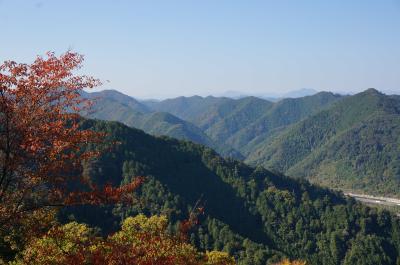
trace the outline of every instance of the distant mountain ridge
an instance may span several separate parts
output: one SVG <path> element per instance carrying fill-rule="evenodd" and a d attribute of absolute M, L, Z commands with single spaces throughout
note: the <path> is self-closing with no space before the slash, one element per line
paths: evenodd
<path fill-rule="evenodd" d="M 317 94 L 318 92 L 317 90 L 310 88 L 301 88 L 301 89 L 288 92 L 282 95 L 281 98 L 297 98 L 301 97 L 310 96 Z"/>
<path fill-rule="evenodd" d="M 192 123 L 204 130 L 207 135 L 216 142 L 232 147 L 239 151 L 244 155 L 250 154 L 255 146 L 263 144 L 271 136 L 285 127 L 300 120 L 329 106 L 334 102 L 342 98 L 342 96 L 328 92 L 321 92 L 314 95 L 300 98 L 284 99 L 278 102 L 273 102 L 263 99 L 255 97 L 246 97 L 238 99 L 192 96 L 194 97 L 181 97 L 165 100 L 150 106 L 153 110 L 168 112 Z"/>
<path fill-rule="evenodd" d="M 247 93 L 239 91 L 235 91 L 231 90 L 225 92 L 218 95 L 220 97 L 226 97 L 234 99 L 240 99 L 246 97 L 252 96 L 268 100 L 274 102 L 278 101 L 285 98 L 296 98 L 308 96 L 311 96 L 320 92 L 316 90 L 311 88 L 302 88 L 300 89 L 282 93 L 277 92 L 263 93 L 262 92 L 256 93 Z"/>
<path fill-rule="evenodd" d="M 89 93 L 87 92 L 83 92 L 82 95 L 83 97 L 93 99 L 100 99 L 104 100 L 105 99 L 120 103 L 124 105 L 137 112 L 143 113 L 147 113 L 151 112 L 150 108 L 149 108 L 144 104 L 143 104 L 139 101 L 116 90 L 102 90 L 104 91 L 94 92 Z"/>
<path fill-rule="evenodd" d="M 293 176 L 306 177 L 317 183 L 332 187 L 365 191 L 375 194 L 388 194 L 400 196 L 400 100 L 395 97 L 385 95 L 372 88 L 356 95 L 347 97 L 337 102 L 327 109 L 309 117 L 302 121 L 286 129 L 278 136 L 265 145 L 260 147 L 247 157 L 247 162 L 262 165 Z"/>
<path fill-rule="evenodd" d="M 243 157 L 239 152 L 215 142 L 206 135 L 203 131 L 192 124 L 166 112 L 154 112 L 145 105 L 134 99 L 117 91 L 111 90 L 91 93 L 84 93 L 83 96 L 94 100 L 94 104 L 90 112 L 83 115 L 86 117 L 112 121 L 119 121 L 129 126 L 144 130 L 146 132 L 157 136 L 164 135 L 179 139 L 188 140 L 211 147 L 225 156 L 234 157 L 238 159 L 243 159 Z"/>
<path fill-rule="evenodd" d="M 247 97 L 236 99 L 221 97 L 181 97 L 159 101 L 150 101 L 144 102 L 121 99 L 121 95 L 106 97 L 95 117 L 101 119 L 121 121 L 130 126 L 142 129 L 154 135 L 166 135 L 180 139 L 186 139 L 215 148 L 221 155 L 244 159 L 248 164 L 259 165 L 296 177 L 305 177 L 316 183 L 337 189 L 350 189 L 375 194 L 400 196 L 400 148 L 400 134 L 399 109 L 400 95 L 385 95 L 374 89 L 370 89 L 361 93 L 345 96 L 328 92 L 320 92 L 315 95 L 297 98 L 288 98 L 275 102 L 255 97 Z"/>

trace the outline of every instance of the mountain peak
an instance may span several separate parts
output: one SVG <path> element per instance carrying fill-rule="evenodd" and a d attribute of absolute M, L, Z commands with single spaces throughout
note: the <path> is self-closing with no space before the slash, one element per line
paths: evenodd
<path fill-rule="evenodd" d="M 318 91 L 314 89 L 310 88 L 302 88 L 300 89 L 288 92 L 282 95 L 283 98 L 297 98 L 307 96 L 311 96 L 317 93 L 318 93 Z"/>
<path fill-rule="evenodd" d="M 363 92 L 361 93 L 370 94 L 377 94 L 382 95 L 382 94 L 381 92 L 374 88 L 369 88 Z"/>

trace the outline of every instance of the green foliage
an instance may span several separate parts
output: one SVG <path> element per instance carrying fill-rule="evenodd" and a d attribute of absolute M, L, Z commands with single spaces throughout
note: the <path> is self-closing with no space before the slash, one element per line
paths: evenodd
<path fill-rule="evenodd" d="M 140 103 L 132 98 L 114 91 L 105 91 L 84 95 L 88 97 L 97 97 L 96 104 L 88 117 L 122 122 L 129 126 L 141 129 L 153 135 L 165 135 L 179 139 L 188 140 L 208 146 L 214 149 L 222 155 L 238 159 L 242 159 L 260 145 L 264 145 L 267 140 L 287 126 L 296 122 L 330 105 L 341 97 L 327 92 L 322 92 L 315 95 L 302 98 L 286 99 L 273 103 L 266 100 L 254 97 L 248 97 L 236 100 L 227 98 L 219 98 L 210 96 L 205 98 L 197 96 L 189 97 L 180 97 L 157 102 L 152 101 Z"/>
<path fill-rule="evenodd" d="M 16 260 L 9 263 L 14 265 L 35 264 L 41 265 L 54 264 L 71 264 L 70 259 L 73 257 L 81 257 L 82 259 L 77 258 L 77 261 L 85 261 L 80 264 L 87 264 L 89 251 L 92 244 L 92 238 L 95 232 L 85 224 L 80 224 L 75 222 L 71 222 L 60 227 L 56 226 L 49 230 L 45 235 L 40 238 L 35 239 L 28 243 L 23 252 L 18 255 Z M 83 249 L 87 247 L 89 249 Z"/>
<path fill-rule="evenodd" d="M 344 265 L 351 265 L 355 264 L 362 265 L 389 264 L 393 264 L 393 260 L 386 253 L 385 247 L 387 247 L 385 240 L 379 237 L 371 235 L 365 236 L 360 236 L 355 239 L 352 243 L 351 247 L 345 258 Z"/>
<path fill-rule="evenodd" d="M 290 176 L 306 177 L 313 182 L 334 188 L 348 189 L 365 191 L 374 194 L 384 194 L 399 195 L 400 179 L 400 159 L 398 155 L 400 151 L 400 100 L 381 94 L 375 90 L 371 89 L 361 93 L 341 100 L 328 109 L 320 112 L 288 128 L 272 140 L 268 144 L 261 146 L 248 157 L 246 161 L 255 164 L 262 164 L 267 167 L 281 172 L 285 172 Z"/>
<path fill-rule="evenodd" d="M 345 198 L 339 193 L 314 186 L 303 180 L 296 180 L 272 173 L 262 168 L 253 168 L 234 160 L 221 158 L 212 150 L 196 144 L 163 137 L 157 138 L 118 123 L 86 121 L 83 126 L 107 132 L 108 142 L 119 141 L 119 144 L 96 160 L 87 165 L 94 177 L 107 176 L 102 181 L 118 184 L 127 182 L 135 175 L 149 176 L 147 182 L 136 192 L 140 203 L 131 207 L 121 206 L 112 208 L 88 209 L 84 211 L 74 208 L 63 211 L 64 219 L 72 213 L 77 220 L 83 220 L 104 229 L 109 229 L 119 223 L 122 218 L 139 213 L 167 215 L 170 221 L 168 229 L 174 231 L 179 223 L 200 198 L 207 212 L 201 218 L 199 227 L 190 232 L 189 240 L 203 251 L 223 250 L 235 257 L 239 264 L 263 264 L 280 261 L 283 257 L 305 260 L 310 264 L 341 264 L 346 260 L 353 260 L 359 253 L 355 245 L 370 246 L 370 238 L 378 238 L 380 243 L 372 247 L 382 252 L 377 264 L 395 264 L 400 248 L 400 229 L 399 220 L 388 212 L 369 208 Z"/>
<path fill-rule="evenodd" d="M 267 110 L 257 115 L 255 120 L 248 125 L 240 127 L 240 130 L 236 131 L 227 139 L 225 143 L 240 151 L 247 156 L 255 151 L 258 147 L 266 144 L 271 137 L 279 133 L 286 127 L 299 121 L 328 107 L 341 98 L 341 96 L 326 92 L 321 92 L 314 95 L 301 98 L 292 98 L 284 99 L 274 104 Z"/>
<path fill-rule="evenodd" d="M 121 122 L 129 126 L 143 130 L 148 133 L 157 136 L 164 135 L 175 138 L 184 140 L 188 140 L 211 147 L 223 155 L 243 159 L 242 155 L 233 149 L 220 143 L 214 141 L 208 136 L 202 130 L 191 123 L 183 120 L 167 112 L 151 112 L 149 108 L 132 98 L 116 91 L 103 91 L 95 93 L 84 93 L 84 97 L 94 99 L 94 103 L 90 112 L 86 113 L 85 116 L 102 120 L 117 121 Z"/>
<path fill-rule="evenodd" d="M 123 222 L 120 230 L 106 238 L 96 236 L 95 231 L 86 225 L 73 222 L 62 225 L 56 225 L 45 234 L 29 242 L 24 249 L 11 264 L 17 265 L 34 264 L 42 265 L 57 264 L 90 264 L 94 265 L 113 264 L 142 265 L 146 264 L 179 265 L 235 265 L 235 260 L 225 252 L 215 251 L 201 253 L 194 247 L 173 234 L 168 233 L 167 229 L 168 219 L 164 216 L 155 216 L 147 217 L 141 214 L 136 216 L 126 218 Z"/>
<path fill-rule="evenodd" d="M 107 97 L 100 101 L 95 118 L 121 121 L 130 126 L 142 129 L 154 135 L 167 135 L 175 138 L 188 140 L 211 147 L 224 156 L 242 159 L 251 164 L 264 166 L 278 172 L 297 177 L 304 177 L 317 184 L 339 189 L 348 189 L 375 194 L 399 196 L 400 178 L 400 159 L 398 155 L 400 146 L 400 97 L 384 95 L 373 89 L 355 95 L 344 97 L 325 92 L 301 98 L 285 99 L 275 103 L 253 97 L 248 97 L 236 100 L 227 98 L 205 97 L 182 97 L 156 102 L 140 103 L 127 96 L 123 97 L 117 93 L 105 92 Z"/>
<path fill-rule="evenodd" d="M 146 105 L 154 111 L 168 112 L 182 119 L 192 122 L 198 126 L 203 129 L 208 127 L 212 123 L 213 123 L 220 118 L 228 114 L 231 110 L 231 105 L 235 100 L 228 98 L 222 98 L 210 96 L 204 98 L 199 96 L 194 96 L 190 97 L 179 97 L 171 99 L 167 99 L 160 102 L 154 102 Z M 210 111 L 213 115 L 209 115 Z"/>
<path fill-rule="evenodd" d="M 330 105 L 334 102 L 341 98 L 341 96 L 326 92 L 322 92 L 315 95 L 301 98 L 291 99 L 284 99 L 276 103 L 254 97 L 247 97 L 237 100 L 225 98 L 205 97 L 179 97 L 174 99 L 170 99 L 149 105 L 148 107 L 154 110 L 168 112 L 192 123 L 203 129 L 206 134 L 217 143 L 232 147 L 244 154 L 249 154 L 257 145 L 261 145 L 277 132 L 281 130 L 286 126 L 294 123 Z"/>

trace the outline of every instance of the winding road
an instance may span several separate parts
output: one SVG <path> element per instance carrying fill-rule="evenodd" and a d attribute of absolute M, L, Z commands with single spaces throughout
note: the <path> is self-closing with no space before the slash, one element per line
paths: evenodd
<path fill-rule="evenodd" d="M 360 194 L 350 193 L 343 193 L 347 196 L 352 197 L 359 201 L 367 203 L 378 204 L 389 206 L 400 206 L 400 199 L 393 198 L 387 197 L 380 197 L 369 195 Z"/>

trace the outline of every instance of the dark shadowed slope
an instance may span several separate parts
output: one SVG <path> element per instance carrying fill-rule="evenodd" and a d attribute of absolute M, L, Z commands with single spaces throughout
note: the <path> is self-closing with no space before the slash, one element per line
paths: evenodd
<path fill-rule="evenodd" d="M 157 138 L 115 122 L 86 121 L 83 126 L 108 133 L 106 144 L 116 141 L 120 143 L 97 159 L 85 164 L 85 172 L 99 180 L 116 184 L 129 182 L 136 175 L 147 176 L 147 180 L 137 193 L 141 203 L 128 207 L 75 209 L 64 215 L 73 214 L 80 220 L 85 220 L 106 230 L 119 223 L 120 218 L 142 212 L 148 214 L 166 214 L 172 222 L 170 229 L 174 229 L 176 222 L 185 218 L 199 198 L 205 207 L 205 214 L 201 218 L 199 227 L 191 232 L 188 239 L 202 249 L 222 249 L 235 256 L 240 264 L 262 265 L 275 261 L 285 255 L 291 258 L 300 258 L 308 261 L 308 264 L 355 264 L 354 259 L 358 262 L 368 262 L 373 260 L 375 264 L 394 264 L 398 261 L 400 241 L 400 228 L 398 219 L 387 212 L 367 208 L 351 199 L 347 200 L 338 193 L 313 186 L 304 180 L 297 180 L 274 174 L 262 168 L 253 168 L 237 161 L 223 159 L 210 149 L 191 143 L 168 138 Z"/>

